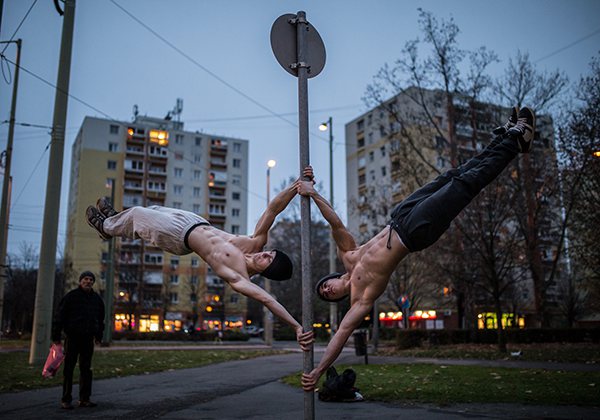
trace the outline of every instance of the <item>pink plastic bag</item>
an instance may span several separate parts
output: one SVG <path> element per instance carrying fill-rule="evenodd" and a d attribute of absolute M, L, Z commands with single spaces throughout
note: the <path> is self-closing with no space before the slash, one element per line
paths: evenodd
<path fill-rule="evenodd" d="M 50 378 L 54 377 L 62 363 L 64 359 L 64 353 L 62 344 L 57 344 L 53 343 L 50 348 L 50 350 L 41 375 L 45 378 Z"/>

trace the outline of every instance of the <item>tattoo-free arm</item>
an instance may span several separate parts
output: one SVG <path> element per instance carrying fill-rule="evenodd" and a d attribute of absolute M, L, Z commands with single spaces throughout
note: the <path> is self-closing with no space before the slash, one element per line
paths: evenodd
<path fill-rule="evenodd" d="M 269 202 L 265 211 L 260 218 L 256 226 L 252 237 L 257 243 L 257 248 L 261 249 L 266 243 L 268 239 L 268 232 L 273 224 L 275 219 L 287 206 L 297 193 L 296 183 L 293 183 L 280 193 L 273 199 Z"/>
<path fill-rule="evenodd" d="M 321 213 L 332 229 L 332 234 L 338 248 L 342 252 L 347 252 L 356 248 L 356 243 L 353 237 L 346 228 L 341 220 L 328 201 L 317 192 L 311 182 L 302 181 L 298 183 L 298 193 L 304 196 L 310 196 L 313 200 Z"/>
<path fill-rule="evenodd" d="M 343 319 L 337 331 L 331 339 L 319 364 L 314 370 L 307 374 L 302 374 L 302 383 L 305 391 L 310 391 L 314 389 L 319 379 L 328 368 L 337 359 L 349 337 L 353 332 L 361 323 L 364 318 L 370 311 L 372 307 L 372 302 L 365 302 L 359 301 L 352 306 Z"/>

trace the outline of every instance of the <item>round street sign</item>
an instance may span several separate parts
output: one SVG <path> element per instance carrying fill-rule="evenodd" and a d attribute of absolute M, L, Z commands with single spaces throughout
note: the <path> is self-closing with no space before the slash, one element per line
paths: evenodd
<path fill-rule="evenodd" d="M 296 24 L 289 23 L 298 17 L 294 14 L 285 14 L 276 19 L 271 29 L 270 38 L 272 49 L 277 60 L 284 69 L 291 74 L 297 77 L 297 66 L 298 62 L 297 55 L 297 29 Z M 324 68 L 326 56 L 324 44 L 320 36 L 314 26 L 308 24 L 306 37 L 308 62 L 306 63 L 307 67 L 307 77 L 310 78 L 317 76 Z"/>

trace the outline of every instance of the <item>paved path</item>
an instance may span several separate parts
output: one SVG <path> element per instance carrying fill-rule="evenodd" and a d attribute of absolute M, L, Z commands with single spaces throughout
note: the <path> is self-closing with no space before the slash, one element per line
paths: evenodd
<path fill-rule="evenodd" d="M 286 385 L 279 381 L 281 377 L 298 371 L 302 363 L 302 355 L 298 352 L 288 354 L 271 356 L 248 360 L 222 363 L 203 367 L 144 375 L 107 379 L 94 381 L 93 400 L 99 403 L 98 407 L 91 409 L 78 408 L 68 411 L 59 408 L 60 389 L 56 387 L 38 390 L 0 394 L 0 418 L 24 420 L 29 419 L 79 418 L 122 419 L 303 419 L 303 392 L 299 389 Z M 316 419 L 373 419 L 382 420 L 403 418 L 444 420 L 465 419 L 563 418 L 600 419 L 600 408 L 528 406 L 517 404 L 463 404 L 444 407 L 429 405 L 388 404 L 375 402 L 345 403 L 322 403 L 315 398 Z M 354 356 L 353 350 L 346 348 L 337 363 L 342 364 L 361 364 L 364 358 Z M 396 362 L 407 363 L 422 362 L 422 359 L 370 357 L 369 362 L 374 364 Z M 429 359 L 428 363 L 453 364 L 473 364 L 473 361 L 453 361 Z M 506 362 L 520 367 L 529 367 L 529 362 Z M 316 359 L 321 357 L 323 348 L 316 348 Z M 598 370 L 598 366 L 590 365 L 589 369 Z M 74 395 L 78 392 L 75 386 Z"/>

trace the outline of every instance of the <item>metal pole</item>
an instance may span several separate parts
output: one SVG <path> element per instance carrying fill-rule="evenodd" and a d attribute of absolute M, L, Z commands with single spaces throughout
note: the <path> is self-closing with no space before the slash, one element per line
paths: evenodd
<path fill-rule="evenodd" d="M 272 314 L 269 309 L 263 306 L 263 316 L 264 332 L 263 330 L 265 344 L 272 347 L 273 341 L 273 318 Z M 266 180 L 267 196 L 267 206 L 269 205 L 270 199 L 270 168 L 271 167 L 267 166 Z M 264 288 L 267 293 L 271 294 L 271 284 L 270 279 L 264 277 Z"/>
<path fill-rule="evenodd" d="M 333 134 L 332 117 L 329 117 L 327 124 L 329 131 L 329 167 L 330 189 L 330 203 L 332 207 L 334 206 L 333 169 Z M 331 273 L 336 272 L 336 266 L 335 262 L 336 256 L 336 247 L 331 229 L 330 229 L 329 238 L 329 272 Z M 332 338 L 337 330 L 338 325 L 337 314 L 338 306 L 337 302 L 330 302 L 330 335 Z"/>
<path fill-rule="evenodd" d="M 299 11 L 296 19 L 297 41 L 298 87 L 299 99 L 300 173 L 309 163 L 308 107 L 308 87 L 307 66 L 308 60 L 306 34 L 309 28 L 305 12 Z M 302 293 L 303 297 L 302 304 L 302 318 L 304 331 L 310 331 L 313 327 L 312 278 L 310 259 L 310 237 L 311 233 L 310 216 L 310 198 L 303 196 L 301 200 L 301 228 L 302 272 Z M 304 419 L 314 419 L 314 392 L 304 392 Z M 314 351 L 312 347 L 311 350 L 303 353 L 303 372 L 310 373 L 314 367 Z"/>
<path fill-rule="evenodd" d="M 40 258 L 36 292 L 33 328 L 29 361 L 30 364 L 42 364 L 47 354 L 50 342 L 54 285 L 55 281 L 57 237 L 61 186 L 67 109 L 73 32 L 75 9 L 75 0 L 65 0 L 60 55 L 55 97 L 54 113 L 47 182 L 44 214 L 40 252 Z"/>
<path fill-rule="evenodd" d="M 8 232 L 9 208 L 10 202 L 9 198 L 11 174 L 11 161 L 13 145 L 16 107 L 18 83 L 20 66 L 20 60 L 22 41 L 20 38 L 15 41 L 0 42 L 0 44 L 9 43 L 16 43 L 17 47 L 15 70 L 9 124 L 9 129 L 6 149 L 3 184 L 2 191 L 2 204 L 0 208 L 0 331 L 3 331 L 3 321 L 2 317 L 4 300 L 4 283 L 7 277 L 6 262 L 7 244 Z"/>
<path fill-rule="evenodd" d="M 114 265 L 115 244 L 116 238 L 112 237 L 108 243 L 108 257 L 109 257 L 106 277 L 105 300 L 105 317 L 104 321 L 105 325 L 102 344 L 104 346 L 109 346 L 112 340 L 112 333 L 114 325 L 113 305 L 114 293 Z M 110 182 L 111 193 L 110 202 L 114 208 L 115 198 L 115 186 L 116 180 L 111 177 Z"/>

